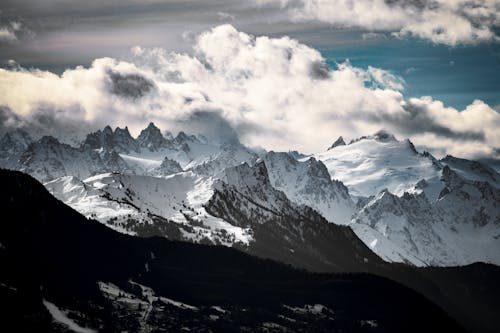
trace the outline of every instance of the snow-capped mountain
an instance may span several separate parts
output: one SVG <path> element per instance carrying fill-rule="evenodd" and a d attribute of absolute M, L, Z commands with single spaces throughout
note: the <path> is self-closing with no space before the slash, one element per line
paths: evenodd
<path fill-rule="evenodd" d="M 248 228 L 252 230 L 253 239 L 248 246 L 242 249 L 252 254 L 293 264 L 298 267 L 324 271 L 353 271 L 365 270 L 369 267 L 375 267 L 380 263 L 380 259 L 371 252 L 354 234 L 350 228 L 327 222 L 318 212 L 307 206 L 297 204 L 288 199 L 285 193 L 273 187 L 271 183 L 266 165 L 263 161 L 259 161 L 254 166 L 250 166 L 246 163 L 226 169 L 221 177 L 215 184 L 215 191 L 209 202 L 205 206 L 209 213 L 239 227 Z"/>
<path fill-rule="evenodd" d="M 330 150 L 336 147 L 341 146 L 345 146 L 346 144 L 342 136 L 341 136 L 326 150 Z"/>
<path fill-rule="evenodd" d="M 151 151 L 157 151 L 162 148 L 168 148 L 172 146 L 172 145 L 162 134 L 159 128 L 158 129 L 152 121 L 145 129 L 143 129 L 137 138 L 137 144 L 141 147 L 146 148 Z"/>
<path fill-rule="evenodd" d="M 349 189 L 351 195 L 366 197 L 376 194 L 386 188 L 392 193 L 400 195 L 412 187 L 421 179 L 427 179 L 438 176 L 440 169 L 439 165 L 430 154 L 419 154 L 409 140 L 398 141 L 393 135 L 381 131 L 373 135 L 360 138 L 346 145 L 333 145 L 328 151 L 312 155 L 325 164 L 332 178 L 343 182 Z"/>
<path fill-rule="evenodd" d="M 139 145 L 131 136 L 127 126 L 123 129 L 117 127 L 113 133 L 113 131 L 110 126 L 106 126 L 101 132 L 101 130 L 88 134 L 85 140 L 81 146 L 82 150 L 102 149 L 107 150 L 114 150 L 120 153 L 138 152 Z"/>
<path fill-rule="evenodd" d="M 500 176 L 497 171 L 487 166 L 482 163 L 476 161 L 472 161 L 465 159 L 458 158 L 448 155 L 439 161 L 442 165 L 446 165 L 448 166 L 457 173 L 467 179 L 477 181 L 487 182 L 491 185 L 497 188 L 500 188 Z"/>
<path fill-rule="evenodd" d="M 154 124 L 150 123 L 140 134 L 136 140 L 131 136 L 127 127 L 113 130 L 108 126 L 101 130 L 88 134 L 85 140 L 77 148 L 63 143 L 52 137 L 45 137 L 35 142 L 31 139 L 27 133 L 19 130 L 7 133 L 2 139 L 0 149 L 0 167 L 24 171 L 44 182 L 63 176 L 75 176 L 82 180 L 92 175 L 107 172 L 118 172 L 130 174 L 165 176 L 187 170 L 191 170 L 207 176 L 218 173 L 227 167 L 233 166 L 243 162 L 254 162 L 258 156 L 239 142 L 227 143 L 211 142 L 205 138 L 180 132 L 175 138 L 166 139 Z"/>
<path fill-rule="evenodd" d="M 4 161 L 20 160 L 11 167 L 31 174 L 45 183 L 51 193 L 86 216 L 95 218 L 118 231 L 142 236 L 159 235 L 175 239 L 240 247 L 255 254 L 290 260 L 300 265 L 311 259 L 326 270 L 330 250 L 322 245 L 314 250 L 306 250 L 312 243 L 325 244 L 327 239 L 317 239 L 318 229 L 332 239 L 335 225 L 347 225 L 374 252 L 387 261 L 406 262 L 417 266 L 434 265 L 458 265 L 481 261 L 499 263 L 500 244 L 499 209 L 499 174 L 480 163 L 448 156 L 439 161 L 427 152 L 419 153 L 409 140 L 398 141 L 393 135 L 383 131 L 346 143 L 341 137 L 324 153 L 308 156 L 295 152 L 280 153 L 272 152 L 258 154 L 238 142 L 219 142 L 182 132 L 166 139 L 154 124 L 150 123 L 135 140 L 126 128 L 113 130 L 109 127 L 90 134 L 78 149 L 49 137 L 30 143 L 30 138 L 19 133 L 4 136 L 2 150 Z M 281 246 L 275 253 L 268 248 L 272 242 Z M 289 253 L 301 253 L 300 259 L 292 259 Z M 310 232 L 306 240 L 303 232 Z M 331 227 L 323 225 L 328 220 Z"/>
<path fill-rule="evenodd" d="M 207 213 L 203 205 L 209 200 L 213 193 L 212 186 L 213 180 L 209 178 L 202 178 L 190 172 L 160 178 L 148 176 L 115 174 L 111 173 L 94 176 L 81 181 L 74 177 L 63 177 L 45 184 L 46 188 L 56 197 L 86 216 L 97 220 L 120 232 L 142 236 L 157 235 L 196 242 L 207 242 L 211 244 L 220 244 L 233 245 L 237 243 L 247 244 L 252 238 L 250 231 L 230 224 Z"/>
<path fill-rule="evenodd" d="M 82 150 L 60 142 L 53 137 L 45 136 L 39 140 L 30 144 L 20 157 L 18 164 L 15 168 L 31 175 L 43 182 L 67 175 L 72 175 L 82 179 L 94 174 L 105 172 L 126 172 L 127 166 L 118 154 L 114 152 L 89 150 Z"/>
<path fill-rule="evenodd" d="M 410 193 L 405 193 L 401 196 L 397 196 L 385 190 L 370 199 L 366 205 L 357 213 L 351 226 L 357 235 L 375 252 L 388 261 L 409 262 L 418 266 L 427 265 L 440 266 L 463 265 L 479 261 L 485 261 L 500 265 L 500 210 L 498 206 L 500 199 L 500 190 L 487 182 L 466 179 L 445 165 L 440 180 L 442 189 L 436 201 L 431 202 L 425 192 L 427 183 L 421 180 Z"/>
<path fill-rule="evenodd" d="M 176 161 L 167 157 L 166 156 L 162 162 L 161 162 L 160 166 L 154 169 L 149 173 L 150 175 L 159 177 L 166 176 L 178 173 L 183 171 L 183 170 L 179 163 Z"/>
<path fill-rule="evenodd" d="M 221 144 L 220 151 L 210 156 L 202 162 L 199 162 L 196 166 L 192 167 L 193 171 L 199 174 L 206 175 L 216 175 L 228 167 L 232 167 L 245 162 L 252 164 L 258 159 L 258 155 L 239 143 L 226 144 Z"/>
<path fill-rule="evenodd" d="M 327 169 L 323 163 L 314 158 L 310 158 L 302 162 L 297 160 L 287 153 L 280 153 L 270 152 L 262 157 L 268 171 L 271 184 L 276 188 L 284 192 L 289 199 L 299 204 L 303 204 L 315 209 L 320 213 L 328 220 L 336 224 L 345 225 L 349 223 L 356 207 L 346 187 L 340 182 L 332 179 Z"/>

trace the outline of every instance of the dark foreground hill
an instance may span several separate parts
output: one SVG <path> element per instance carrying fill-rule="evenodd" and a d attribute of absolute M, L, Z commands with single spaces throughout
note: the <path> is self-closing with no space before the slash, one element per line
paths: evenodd
<path fill-rule="evenodd" d="M 339 332 L 411 332 L 446 331 L 459 332 L 463 329 L 443 311 L 424 297 L 410 289 L 388 279 L 362 273 L 352 274 L 313 274 L 271 261 L 253 257 L 230 248 L 175 242 L 160 238 L 139 238 L 122 235 L 92 220 L 88 220 L 50 195 L 43 186 L 29 176 L 18 172 L 0 170 L 0 180 L 4 186 L 0 194 L 3 215 L 0 225 L 0 305 L 3 309 L 0 314 L 3 332 L 64 332 L 69 330 L 79 332 L 163 332 L 187 330 L 207 332 L 240 331 L 276 332 L 280 331 Z"/>

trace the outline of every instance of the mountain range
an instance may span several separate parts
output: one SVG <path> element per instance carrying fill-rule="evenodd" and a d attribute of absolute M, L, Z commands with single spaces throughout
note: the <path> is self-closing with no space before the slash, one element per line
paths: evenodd
<path fill-rule="evenodd" d="M 326 332 L 337 331 L 360 332 L 419 332 L 429 330 L 465 332 L 463 328 L 440 308 L 417 292 L 391 280 L 366 273 L 334 274 L 315 274 L 272 261 L 254 257 L 224 246 L 209 246 L 169 240 L 162 237 L 143 238 L 124 235 L 86 218 L 56 199 L 40 184 L 28 175 L 12 171 L 0 170 L 0 181 L 10 189 L 0 193 L 0 202 L 9 202 L 4 211 L 7 217 L 0 224 L 0 262 L 2 266 L 0 293 L 2 327 L 8 331 L 25 332 L 133 332 L 205 331 L 230 332 L 260 331 Z M 26 202 L 33 203 L 26 210 Z"/>
<path fill-rule="evenodd" d="M 427 152 L 419 152 L 409 140 L 399 140 L 385 130 L 346 143 L 341 136 L 324 152 L 308 155 L 294 151 L 280 152 L 254 150 L 237 141 L 210 140 L 200 135 L 163 133 L 151 122 L 135 139 L 126 127 L 113 130 L 109 126 L 89 134 L 79 145 L 71 146 L 51 137 L 33 138 L 21 129 L 7 133 L 0 141 L 0 167 L 27 173 L 43 183 L 48 192 L 89 219 L 95 220 L 119 233 L 139 239 L 152 237 L 205 245 L 229 247 L 265 259 L 270 259 L 313 272 L 375 274 L 398 282 L 417 291 L 448 312 L 465 327 L 477 331 L 494 331 L 497 324 L 494 313 L 499 306 L 493 295 L 473 285 L 480 279 L 494 291 L 490 278 L 497 275 L 497 267 L 488 264 L 500 265 L 500 174 L 483 163 L 447 156 L 439 160 Z M 95 280 L 115 306 L 119 295 L 132 295 L 116 280 L 112 284 Z M 137 294 L 122 302 L 148 305 Z M 50 301 L 45 306 L 50 313 L 59 308 Z M 6 178 L 22 179 L 21 175 L 4 173 Z M 160 300 L 147 291 L 142 297 Z M 466 292 L 460 289 L 466 284 Z"/>
<path fill-rule="evenodd" d="M 109 126 L 88 135 L 78 147 L 69 146 L 52 137 L 44 137 L 35 141 L 22 129 L 7 134 L 1 139 L 0 165 L 5 168 L 23 171 L 42 181 L 52 194 L 86 216 L 94 218 L 118 231 L 139 236 L 156 235 L 200 243 L 221 244 L 242 248 L 251 253 L 260 253 L 261 240 L 254 235 L 271 216 L 300 216 L 333 224 L 329 228 L 347 225 L 369 249 L 386 261 L 406 263 L 417 266 L 451 266 L 482 262 L 500 264 L 500 175 L 493 169 L 479 162 L 447 156 L 439 160 L 427 152 L 420 153 L 408 139 L 400 141 L 391 134 L 383 131 L 353 140 L 347 144 L 341 136 L 324 152 L 308 156 L 299 153 L 255 151 L 238 142 L 216 142 L 203 137 L 179 132 L 175 137 L 170 133 L 164 134 L 151 122 L 135 139 L 131 136 L 128 128 L 112 130 Z M 295 239 L 289 227 L 280 232 L 280 239 Z M 327 255 L 316 249 L 310 249 L 310 256 Z M 236 202 L 221 202 L 233 200 L 237 195 L 239 207 L 232 207 Z M 278 251 L 280 259 L 287 250 L 286 246 Z"/>

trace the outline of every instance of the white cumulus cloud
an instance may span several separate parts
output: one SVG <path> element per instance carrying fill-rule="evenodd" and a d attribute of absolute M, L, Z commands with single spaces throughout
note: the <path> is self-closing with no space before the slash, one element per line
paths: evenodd
<path fill-rule="evenodd" d="M 428 40 L 436 43 L 449 45 L 466 44 L 486 41 L 497 40 L 494 29 L 500 25 L 500 2 L 496 0 L 355 0 L 257 0 L 258 3 L 278 3 L 284 8 L 289 9 L 292 20 L 316 20 L 329 23 L 341 27 L 355 27 L 372 31 L 388 31 L 399 37 L 412 36 Z"/>

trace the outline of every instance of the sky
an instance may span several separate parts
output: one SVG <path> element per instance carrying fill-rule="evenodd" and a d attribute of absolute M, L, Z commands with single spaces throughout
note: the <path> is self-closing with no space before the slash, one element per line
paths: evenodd
<path fill-rule="evenodd" d="M 352 139 L 384 128 L 400 138 L 410 138 L 419 149 L 428 150 L 438 156 L 452 154 L 461 157 L 498 159 L 500 155 L 500 2 L 496 0 L 261 0 L 240 1 L 212 0 L 101 0 L 79 1 L 57 0 L 3 0 L 0 5 L 0 90 L 0 133 L 22 127 L 37 135 L 52 135 L 68 141 L 105 125 L 128 126 L 135 135 L 152 120 L 164 130 L 194 130 L 219 136 L 222 124 L 245 144 L 276 150 L 296 149 L 308 153 L 324 150 L 340 135 Z"/>

